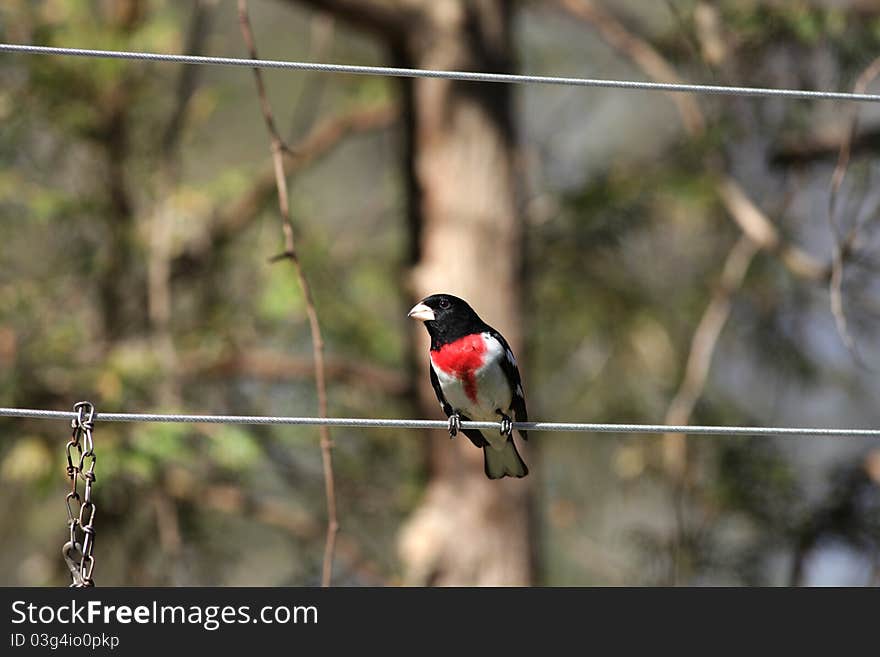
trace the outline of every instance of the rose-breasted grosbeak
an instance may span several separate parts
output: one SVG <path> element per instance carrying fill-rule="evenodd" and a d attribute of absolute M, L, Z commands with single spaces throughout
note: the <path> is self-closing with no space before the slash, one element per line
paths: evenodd
<path fill-rule="evenodd" d="M 516 360 L 508 343 L 500 333 L 485 323 L 463 299 L 447 294 L 435 294 L 425 298 L 410 310 L 409 316 L 423 322 L 431 338 L 430 353 L 430 379 L 442 409 L 449 419 L 449 435 L 454 438 L 460 428 L 460 421 L 494 421 L 500 418 L 502 423 L 500 436 L 491 432 L 488 440 L 479 429 L 463 429 L 463 433 L 478 447 L 483 447 L 485 473 L 491 480 L 507 476 L 525 477 L 529 470 L 518 453 L 512 436 L 511 413 L 520 423 L 528 420 L 523 390 Z M 522 438 L 527 440 L 527 431 L 519 431 Z"/>

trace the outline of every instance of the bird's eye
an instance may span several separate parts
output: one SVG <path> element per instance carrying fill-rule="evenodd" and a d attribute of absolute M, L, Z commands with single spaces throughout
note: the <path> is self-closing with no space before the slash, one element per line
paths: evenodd
<path fill-rule="evenodd" d="M 443 298 L 439 300 L 438 304 L 441 309 L 445 309 L 449 308 L 450 304 L 449 300 L 444 298 Z"/>

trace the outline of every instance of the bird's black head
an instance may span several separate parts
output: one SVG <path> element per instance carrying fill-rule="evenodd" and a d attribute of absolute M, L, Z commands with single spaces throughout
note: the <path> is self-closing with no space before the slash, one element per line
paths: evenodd
<path fill-rule="evenodd" d="M 410 310 L 408 316 L 423 322 L 432 340 L 432 349 L 454 341 L 462 337 L 486 330 L 488 327 L 480 318 L 467 302 L 460 298 L 447 294 L 434 294 L 423 299 Z"/>

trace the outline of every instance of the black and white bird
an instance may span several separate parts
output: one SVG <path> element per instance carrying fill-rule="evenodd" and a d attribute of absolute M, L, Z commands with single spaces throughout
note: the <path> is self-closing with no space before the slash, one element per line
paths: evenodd
<path fill-rule="evenodd" d="M 500 333 L 485 323 L 463 299 L 447 294 L 435 294 L 425 298 L 410 310 L 409 317 L 423 322 L 430 336 L 430 379 L 442 409 L 449 419 L 449 434 L 453 438 L 460 429 L 477 447 L 483 448 L 485 473 L 489 479 L 499 479 L 506 476 L 525 477 L 529 470 L 517 451 L 512 434 L 512 419 L 518 422 L 528 421 L 522 384 L 515 357 L 508 343 Z M 487 438 L 480 430 L 460 428 L 460 421 L 499 421 L 502 426 L 498 435 L 491 431 Z M 522 438 L 527 440 L 527 431 L 519 431 Z"/>

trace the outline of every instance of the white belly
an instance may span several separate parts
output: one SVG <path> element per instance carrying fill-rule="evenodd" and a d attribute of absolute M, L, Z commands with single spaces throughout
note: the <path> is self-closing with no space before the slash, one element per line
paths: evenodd
<path fill-rule="evenodd" d="M 475 421 L 498 421 L 500 417 L 497 412 L 498 408 L 505 413 L 509 413 L 512 396 L 509 384 L 500 365 L 501 359 L 506 357 L 503 347 L 488 334 L 483 334 L 487 349 L 484 365 L 475 371 L 473 375 L 476 386 L 476 401 L 470 397 L 464 379 L 452 373 L 448 373 L 430 363 L 436 374 L 445 398 L 455 411 L 463 414 Z"/>

